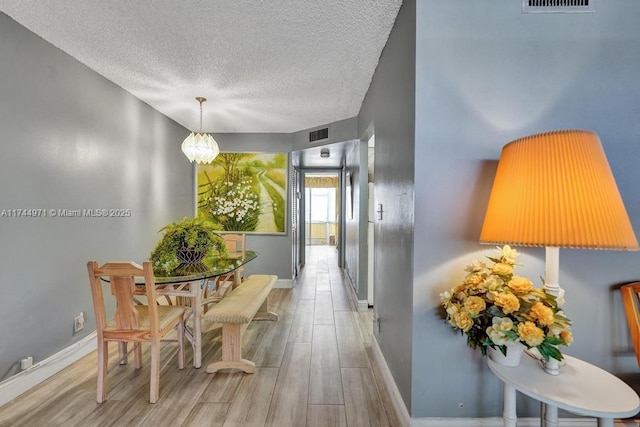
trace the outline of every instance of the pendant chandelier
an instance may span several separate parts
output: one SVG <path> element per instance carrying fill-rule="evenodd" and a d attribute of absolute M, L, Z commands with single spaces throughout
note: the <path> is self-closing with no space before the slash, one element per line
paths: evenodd
<path fill-rule="evenodd" d="M 202 131 L 202 103 L 206 101 L 206 98 L 202 97 L 198 97 L 194 98 L 200 103 L 200 132 L 192 132 L 182 143 L 181 148 L 183 152 L 191 162 L 195 161 L 201 164 L 206 164 L 212 162 L 219 153 L 219 149 L 218 145 L 212 136 Z"/>

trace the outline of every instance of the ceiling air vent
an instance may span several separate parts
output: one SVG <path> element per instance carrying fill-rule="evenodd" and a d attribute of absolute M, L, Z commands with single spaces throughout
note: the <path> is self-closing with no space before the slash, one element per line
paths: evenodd
<path fill-rule="evenodd" d="M 329 128 L 322 128 L 324 129 L 320 129 L 309 132 L 309 142 L 314 142 L 326 140 L 329 138 L 328 132 Z"/>
<path fill-rule="evenodd" d="M 594 5 L 595 0 L 523 0 L 523 13 L 574 13 L 595 12 Z"/>

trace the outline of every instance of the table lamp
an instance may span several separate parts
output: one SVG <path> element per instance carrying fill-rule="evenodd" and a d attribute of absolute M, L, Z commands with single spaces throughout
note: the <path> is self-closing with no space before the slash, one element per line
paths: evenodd
<path fill-rule="evenodd" d="M 504 146 L 501 154 L 480 237 L 480 242 L 545 247 L 545 291 L 558 297 L 559 303 L 563 301 L 564 293 L 559 284 L 559 248 L 626 250 L 638 250 L 638 243 L 598 136 L 594 132 L 583 130 L 561 130 L 532 135 L 511 142 Z M 545 371 L 555 376 L 559 373 L 556 359 L 551 359 L 545 365 Z"/>

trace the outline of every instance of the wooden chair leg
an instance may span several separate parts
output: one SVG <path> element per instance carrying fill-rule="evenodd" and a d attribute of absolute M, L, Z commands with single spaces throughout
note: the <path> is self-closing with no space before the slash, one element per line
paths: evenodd
<path fill-rule="evenodd" d="M 159 397 L 160 364 L 160 339 L 151 341 L 151 358 L 150 381 L 150 403 L 156 403 Z"/>
<path fill-rule="evenodd" d="M 104 341 L 99 341 L 97 345 L 98 366 L 97 383 L 97 402 L 102 403 L 106 398 L 108 362 L 108 342 Z"/>
<path fill-rule="evenodd" d="M 178 365 L 179 369 L 184 369 L 184 327 L 185 329 L 184 320 L 176 325 L 177 331 L 178 353 Z"/>
<path fill-rule="evenodd" d="M 128 361 L 127 342 L 118 342 L 119 354 L 119 363 L 120 365 L 124 365 L 128 363 Z"/>
<path fill-rule="evenodd" d="M 139 342 L 135 342 L 134 345 L 134 354 L 135 368 L 139 370 L 142 366 L 142 344 Z"/>

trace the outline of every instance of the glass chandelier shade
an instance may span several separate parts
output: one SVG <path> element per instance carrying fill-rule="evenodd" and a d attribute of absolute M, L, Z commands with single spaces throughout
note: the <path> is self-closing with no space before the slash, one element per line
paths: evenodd
<path fill-rule="evenodd" d="M 181 148 L 183 152 L 191 162 L 196 161 L 197 163 L 204 164 L 211 163 L 220 152 L 218 145 L 212 136 L 202 131 L 202 103 L 207 99 L 202 97 L 197 97 L 196 99 L 200 104 L 200 132 L 192 132 L 182 143 Z"/>
<path fill-rule="evenodd" d="M 195 161 L 201 164 L 206 164 L 212 162 L 219 153 L 219 148 L 216 142 L 211 135 L 201 132 L 193 132 L 183 141 L 181 148 L 184 153 L 191 162 Z"/>

